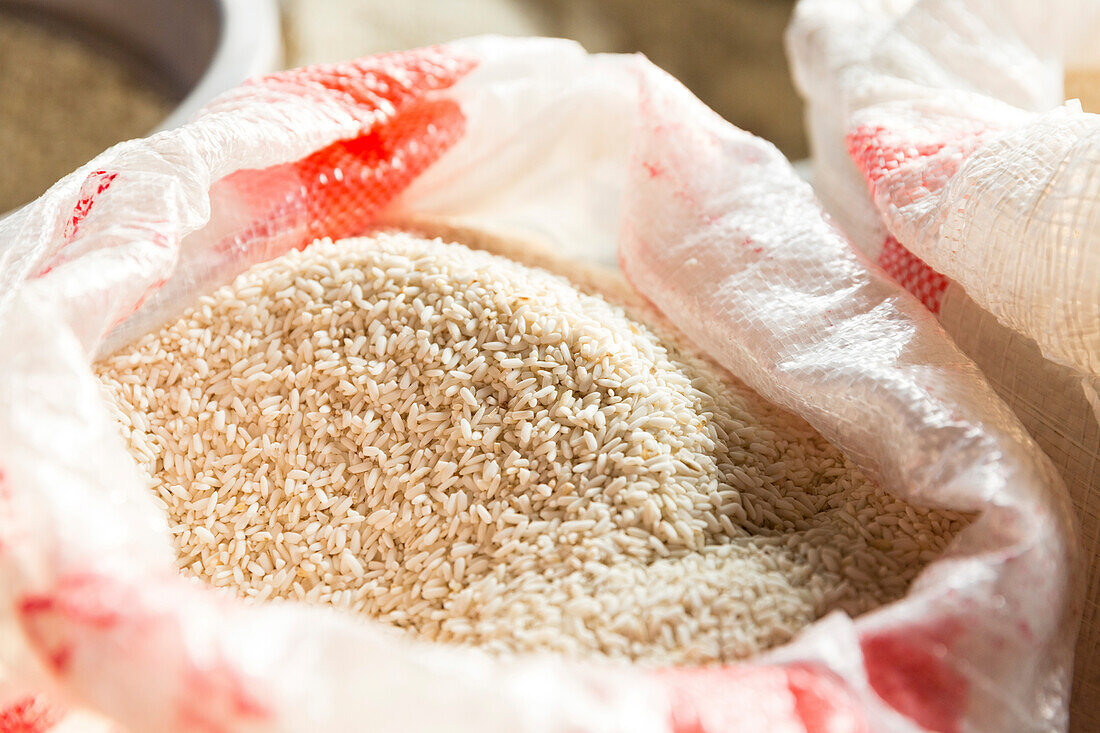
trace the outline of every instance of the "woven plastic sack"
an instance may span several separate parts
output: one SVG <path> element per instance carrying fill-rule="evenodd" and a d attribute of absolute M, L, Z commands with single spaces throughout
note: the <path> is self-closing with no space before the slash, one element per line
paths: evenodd
<path fill-rule="evenodd" d="M 810 732 L 1037 731 L 1063 728 L 1076 609 L 1070 570 L 1075 559 L 1065 487 L 1018 422 L 920 304 L 866 261 L 821 213 L 812 194 L 774 147 L 725 123 L 671 78 L 638 56 L 590 56 L 569 41 L 485 39 L 278 74 L 225 94 L 188 126 L 112 148 L 0 225 L 0 659 L 9 714 L 37 716 L 33 691 L 99 713 L 129 731 L 449 730 L 454 731 Z M 497 662 L 471 650 L 419 644 L 357 617 L 294 603 L 248 605 L 177 574 L 168 532 L 100 400 L 89 361 L 162 322 L 250 265 L 322 236 L 350 236 L 387 217 L 434 216 L 554 242 L 562 252 L 620 263 L 629 280 L 701 348 L 772 401 L 803 415 L 888 490 L 917 503 L 978 512 L 944 557 L 925 569 L 904 599 L 856 619 L 831 613 L 782 647 L 744 664 L 692 669 L 644 669 L 539 657 Z"/>
<path fill-rule="evenodd" d="M 816 188 L 830 212 L 863 250 L 937 315 L 952 338 L 975 361 L 1058 468 L 1068 486 L 1079 518 L 1086 560 L 1087 592 L 1075 674 L 1074 723 L 1081 730 L 1100 729 L 1100 530 L 1100 198 L 1100 118 L 1063 101 L 1063 61 L 1088 62 L 1095 57 L 1100 3 L 1090 0 L 1036 3 L 1031 0 L 802 0 L 787 35 L 795 79 L 807 101 Z"/>

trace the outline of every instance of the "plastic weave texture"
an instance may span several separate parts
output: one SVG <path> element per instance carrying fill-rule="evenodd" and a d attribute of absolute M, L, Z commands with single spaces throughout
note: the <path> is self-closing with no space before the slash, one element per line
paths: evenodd
<path fill-rule="evenodd" d="M 263 78 L 217 99 L 189 125 L 108 150 L 0 225 L 0 703 L 33 722 L 35 695 L 98 712 L 127 730 L 195 731 L 404 730 L 681 733 L 1057 730 L 1063 726 L 1077 600 L 1069 569 L 1076 560 L 1066 490 L 1049 461 L 928 310 L 850 246 L 776 148 L 721 120 L 673 79 L 639 56 L 592 56 L 566 41 L 486 38 Z M 831 613 L 781 648 L 739 666 L 655 670 L 537 658 L 497 661 L 476 652 L 414 643 L 362 619 L 292 603 L 248 605 L 178 575 L 168 532 L 102 405 L 90 361 L 158 325 L 246 268 L 322 236 L 353 235 L 383 217 L 443 216 L 463 225 L 537 234 L 564 252 L 619 263 L 632 283 L 703 350 L 772 401 L 802 415 L 890 491 L 917 503 L 979 512 L 943 558 L 927 566 L 904 599 L 857 619 Z"/>
<path fill-rule="evenodd" d="M 980 367 L 1055 464 L 1070 489 L 1084 549 L 1084 614 L 1075 664 L 1073 729 L 1100 730 L 1100 527 L 1100 325 L 1100 118 L 1062 100 L 1064 60 L 1095 56 L 1100 3 L 1090 0 L 1036 3 L 1025 0 L 801 0 L 788 32 L 788 49 L 797 82 L 807 102 L 818 192 L 830 211 L 858 245 L 938 316 L 949 334 Z"/>

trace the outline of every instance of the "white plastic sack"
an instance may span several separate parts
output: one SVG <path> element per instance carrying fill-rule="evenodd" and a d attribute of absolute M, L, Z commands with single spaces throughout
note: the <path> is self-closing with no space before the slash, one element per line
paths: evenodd
<path fill-rule="evenodd" d="M 1100 4 L 1094 0 L 907 0 L 801 0 L 788 33 L 788 48 L 797 83 L 807 101 L 816 187 L 826 206 L 858 245 L 937 314 L 949 334 L 979 366 L 1051 458 L 1068 485 L 1080 521 L 1087 562 L 1084 620 L 1076 659 L 1074 719 L 1082 731 L 1100 728 L 1100 473 L 1100 167 L 1100 116 L 1083 113 L 1075 102 L 1062 104 L 1063 61 L 1068 57 L 1095 58 Z"/>
<path fill-rule="evenodd" d="M 111 149 L 0 226 L 0 657 L 9 701 L 35 688 L 102 713 L 132 731 L 450 730 L 455 731 L 782 731 L 1055 730 L 1063 727 L 1076 608 L 1069 570 L 1075 558 L 1064 486 L 1022 427 L 919 303 L 865 262 L 820 212 L 810 191 L 772 146 L 724 122 L 672 79 L 638 56 L 590 56 L 568 41 L 484 39 L 273 76 L 228 93 L 187 126 Z M 158 324 L 249 265 L 325 235 L 352 235 L 385 216 L 450 216 L 464 224 L 543 236 L 566 253 L 619 261 L 631 282 L 704 350 L 768 398 L 802 415 L 891 491 L 914 502 L 981 512 L 944 558 L 926 568 L 903 600 L 854 620 L 834 612 L 783 647 L 745 665 L 654 671 L 535 657 L 509 663 L 405 640 L 385 628 L 339 612 L 291 603 L 246 605 L 177 574 L 168 532 L 101 403 L 90 360 Z"/>

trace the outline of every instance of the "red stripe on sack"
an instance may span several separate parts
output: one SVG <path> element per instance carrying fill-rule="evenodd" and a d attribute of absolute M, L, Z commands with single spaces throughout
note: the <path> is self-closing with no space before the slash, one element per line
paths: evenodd
<path fill-rule="evenodd" d="M 894 128 L 880 125 L 860 125 L 846 136 L 848 153 L 865 178 L 879 210 L 893 212 L 891 216 L 920 200 L 936 194 L 954 177 L 965 160 L 984 143 L 987 137 L 1001 129 L 987 123 L 941 116 L 924 118 L 918 125 L 901 119 Z M 914 255 L 891 235 L 886 241 L 877 261 L 889 274 L 934 313 L 939 313 L 943 295 L 950 281 Z"/>
<path fill-rule="evenodd" d="M 350 105 L 388 116 L 405 104 L 430 92 L 448 88 L 476 66 L 476 61 L 458 56 L 438 46 L 413 50 L 380 54 L 340 63 L 315 65 L 264 76 L 246 83 L 283 89 L 299 87 L 298 91 L 308 96 L 315 93 L 335 92 L 343 96 Z"/>
<path fill-rule="evenodd" d="M 391 120 L 354 139 L 334 143 L 297 162 L 268 169 L 241 171 L 226 178 L 225 184 L 235 189 L 248 208 L 262 213 L 253 218 L 253 223 L 224 241 L 222 247 L 246 250 L 276 237 L 304 216 L 302 230 L 290 246 L 303 247 L 318 237 L 345 237 L 363 232 L 394 199 L 461 137 L 465 129 L 465 118 L 456 102 L 448 99 L 414 101 Z M 287 191 L 287 181 L 293 182 Z"/>
<path fill-rule="evenodd" d="M 787 667 L 727 667 L 715 669 L 673 669 L 660 671 L 657 676 L 669 691 L 671 704 L 670 728 L 675 733 L 756 733 L 763 730 L 772 733 L 867 733 L 868 728 L 861 709 L 850 693 L 835 676 L 828 672 L 807 666 L 794 665 Z"/>
<path fill-rule="evenodd" d="M 40 277 L 48 273 L 63 261 L 59 253 L 74 240 L 82 224 L 90 214 L 98 196 L 107 191 L 111 184 L 118 176 L 118 172 L 111 172 L 104 170 L 98 170 L 89 174 L 82 185 L 70 219 L 66 222 L 62 236 L 62 243 L 58 250 L 42 269 L 35 276 Z"/>
<path fill-rule="evenodd" d="M 52 592 L 25 595 L 16 602 L 17 618 L 31 644 L 37 649 L 44 664 L 57 675 L 64 675 L 69 672 L 74 652 L 74 646 L 80 635 L 88 630 L 99 632 L 111 629 L 119 624 L 123 617 L 124 599 L 102 578 L 89 574 L 76 574 L 60 578 Z"/>
<path fill-rule="evenodd" d="M 389 202 L 393 200 L 462 136 L 465 128 L 465 118 L 456 102 L 444 99 L 417 103 L 389 123 L 357 139 L 336 144 L 302 161 L 297 168 L 304 187 L 312 191 L 310 236 L 345 236 L 361 232 Z M 338 170 L 343 172 L 342 180 L 332 180 Z"/>
<path fill-rule="evenodd" d="M 239 728 L 242 723 L 261 721 L 272 715 L 268 708 L 250 694 L 235 668 L 220 660 L 204 668 L 192 667 L 184 675 L 184 692 L 178 703 L 177 717 L 184 728 L 205 733 L 228 733 Z"/>
<path fill-rule="evenodd" d="M 790 667 L 788 671 L 788 685 L 795 701 L 796 710 L 808 733 L 867 733 L 868 728 L 856 704 L 844 689 L 834 680 L 808 668 Z"/>
<path fill-rule="evenodd" d="M 847 134 L 848 154 L 867 180 L 872 195 L 877 195 L 883 185 L 889 186 L 889 178 L 902 171 L 912 174 L 914 170 L 921 175 L 915 181 L 911 175 L 904 176 L 904 189 L 893 188 L 889 192 L 894 198 L 913 201 L 938 192 L 988 137 L 990 133 L 998 132 L 1000 128 L 985 122 L 947 118 L 934 120 L 925 120 L 921 124 L 899 123 L 897 128 L 889 128 L 882 125 L 862 125 Z"/>
<path fill-rule="evenodd" d="M 43 733 L 58 723 L 65 714 L 64 708 L 46 703 L 41 695 L 28 695 L 0 709 L 0 733 Z"/>
<path fill-rule="evenodd" d="M 66 242 L 71 241 L 77 233 L 81 224 L 89 215 L 97 197 L 106 191 L 117 177 L 119 173 L 103 170 L 98 170 L 89 174 L 82 185 L 78 199 L 71 218 L 67 223 L 63 235 Z"/>
<path fill-rule="evenodd" d="M 872 185 L 877 183 L 890 172 L 913 160 L 933 155 L 943 149 L 947 143 L 943 140 L 913 140 L 912 130 L 905 130 L 906 134 L 881 126 L 862 126 L 847 135 L 847 146 L 850 157 L 855 161 L 861 172 Z"/>
<path fill-rule="evenodd" d="M 876 193 L 886 178 L 903 169 L 911 170 L 915 165 L 921 165 L 919 182 L 908 182 L 910 198 L 916 199 L 938 191 L 958 170 L 963 161 L 981 145 L 989 134 L 1000 129 L 988 124 L 947 118 L 927 122 L 921 125 L 901 124 L 894 128 L 878 125 L 859 126 L 845 137 L 848 153 L 870 185 L 872 194 Z M 949 154 L 937 155 L 947 148 Z"/>
<path fill-rule="evenodd" d="M 72 662 L 83 646 L 91 653 L 111 655 L 110 649 L 130 649 L 139 656 L 150 653 L 148 648 L 140 648 L 149 633 L 159 631 L 174 612 L 163 608 L 149 612 L 150 602 L 157 608 L 163 603 L 164 594 L 183 581 L 173 573 L 164 577 L 167 587 L 153 587 L 147 579 L 141 586 L 134 586 L 100 575 L 78 574 L 62 577 L 50 592 L 26 595 L 16 603 L 17 616 L 27 639 L 45 665 L 59 676 L 73 673 Z M 204 657 L 201 667 L 191 659 L 179 678 L 171 677 L 167 680 L 175 693 L 173 712 L 183 728 L 210 733 L 229 732 L 270 717 L 271 711 L 250 693 L 237 668 L 219 657 Z M 85 659 L 89 668 L 92 660 Z"/>
<path fill-rule="evenodd" d="M 377 55 L 345 63 L 318 65 L 263 77 L 252 82 L 309 97 L 338 97 L 363 124 L 363 133 L 358 137 L 336 142 L 300 160 L 260 170 L 243 170 L 230 175 L 217 185 L 226 186 L 242 211 L 255 212 L 250 222 L 222 240 L 222 250 L 245 250 L 275 242 L 275 254 L 291 247 L 302 247 L 320 236 L 343 237 L 363 232 L 395 197 L 460 138 L 465 129 L 465 118 L 456 102 L 427 96 L 450 87 L 476 67 L 476 60 L 460 57 L 438 46 L 411 51 Z"/>
<path fill-rule="evenodd" d="M 903 246 L 892 236 L 888 236 L 878 257 L 878 263 L 890 277 L 921 301 L 932 313 L 939 314 L 944 294 L 950 282 L 949 278 L 937 272 Z"/>
<path fill-rule="evenodd" d="M 927 729 L 945 733 L 961 731 L 960 722 L 968 706 L 969 684 L 945 659 L 952 643 L 959 635 L 961 630 L 957 623 L 949 621 L 936 625 L 916 626 L 869 635 L 861 639 L 865 668 L 871 685 L 878 695 L 895 709 Z"/>

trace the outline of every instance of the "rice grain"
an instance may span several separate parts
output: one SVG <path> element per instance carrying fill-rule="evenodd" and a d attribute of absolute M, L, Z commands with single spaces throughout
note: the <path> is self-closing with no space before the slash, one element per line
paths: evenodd
<path fill-rule="evenodd" d="M 497 654 L 544 651 L 664 664 L 737 660 L 783 642 L 833 608 L 856 615 L 898 598 L 927 559 L 937 557 L 966 520 L 957 515 L 914 508 L 878 489 L 803 421 L 770 405 L 729 375 L 682 348 L 666 325 L 636 319 L 627 310 L 550 273 L 456 244 L 395 233 L 338 242 L 322 241 L 249 270 L 166 327 L 99 363 L 98 370 L 130 448 L 167 513 L 183 570 L 257 601 L 279 598 L 330 604 L 397 626 L 424 640 L 478 645 Z"/>

